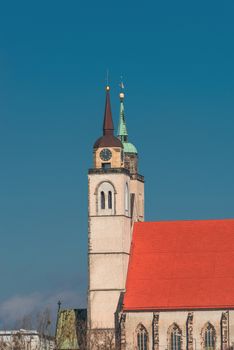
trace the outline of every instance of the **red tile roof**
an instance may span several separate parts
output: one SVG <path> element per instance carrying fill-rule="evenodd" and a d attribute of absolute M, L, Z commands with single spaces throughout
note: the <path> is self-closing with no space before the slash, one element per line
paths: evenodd
<path fill-rule="evenodd" d="M 234 308 L 234 218 L 224 220 L 192 221 L 160 222 L 153 222 L 135 223 L 134 229 L 124 302 L 124 310 L 159 310 L 188 309 L 221 308 Z"/>

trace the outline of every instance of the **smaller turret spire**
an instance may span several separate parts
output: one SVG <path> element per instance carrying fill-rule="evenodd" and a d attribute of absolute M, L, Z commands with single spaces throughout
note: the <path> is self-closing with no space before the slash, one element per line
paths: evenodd
<path fill-rule="evenodd" d="M 118 138 L 122 143 L 124 147 L 124 152 L 126 153 L 137 154 L 137 150 L 135 146 L 131 143 L 128 140 L 128 135 L 125 117 L 124 105 L 124 101 L 125 95 L 123 91 L 124 89 L 124 85 L 121 79 L 120 88 L 121 89 L 120 92 L 119 96 L 120 98 L 120 114 L 119 118 L 118 135 L 117 133 Z"/>
<path fill-rule="evenodd" d="M 127 142 L 128 138 L 127 128 L 126 125 L 124 109 L 124 96 L 125 96 L 123 91 L 124 87 L 123 82 L 121 82 L 120 85 L 121 91 L 119 95 L 120 99 L 120 114 L 118 130 L 118 137 L 121 141 L 122 142 Z"/>
<path fill-rule="evenodd" d="M 109 94 L 110 88 L 108 84 L 106 87 L 106 98 L 105 109 L 103 127 L 103 135 L 113 135 L 114 129 L 114 127 L 112 117 L 111 109 L 110 96 L 110 92 Z"/>

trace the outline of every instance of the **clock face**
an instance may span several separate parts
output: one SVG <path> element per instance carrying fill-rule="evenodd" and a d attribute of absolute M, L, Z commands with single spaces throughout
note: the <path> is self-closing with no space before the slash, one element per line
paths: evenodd
<path fill-rule="evenodd" d="M 103 161 L 107 161 L 111 159 L 112 155 L 111 151 L 108 149 L 103 149 L 100 153 L 100 157 Z"/>

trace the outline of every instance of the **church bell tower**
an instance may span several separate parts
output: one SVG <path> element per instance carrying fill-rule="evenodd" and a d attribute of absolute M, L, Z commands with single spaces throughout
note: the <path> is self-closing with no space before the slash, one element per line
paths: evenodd
<path fill-rule="evenodd" d="M 125 286 L 129 257 L 133 225 L 135 221 L 144 221 L 144 178 L 138 174 L 138 155 L 135 146 L 129 143 L 124 112 L 124 95 L 122 90 L 120 94 L 120 114 L 118 135 L 114 137 L 114 127 L 112 117 L 110 99 L 110 89 L 107 85 L 104 119 L 103 124 L 103 134 L 95 143 L 93 149 L 93 166 L 88 173 L 88 266 L 89 270 L 88 301 L 88 328 L 91 333 L 97 331 L 114 331 L 115 323 L 115 314 L 121 293 L 125 291 Z"/>

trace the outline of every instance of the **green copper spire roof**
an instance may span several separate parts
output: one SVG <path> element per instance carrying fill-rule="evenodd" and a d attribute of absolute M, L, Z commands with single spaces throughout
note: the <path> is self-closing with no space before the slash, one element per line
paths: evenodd
<path fill-rule="evenodd" d="M 136 154 L 138 153 L 136 147 L 128 141 L 128 136 L 125 118 L 124 107 L 124 95 L 123 91 L 121 91 L 119 97 L 120 95 L 120 114 L 118 130 L 118 137 L 122 143 L 124 147 L 124 152 L 127 153 L 132 153 Z M 123 85 L 121 82 L 121 89 L 123 89 Z"/>

